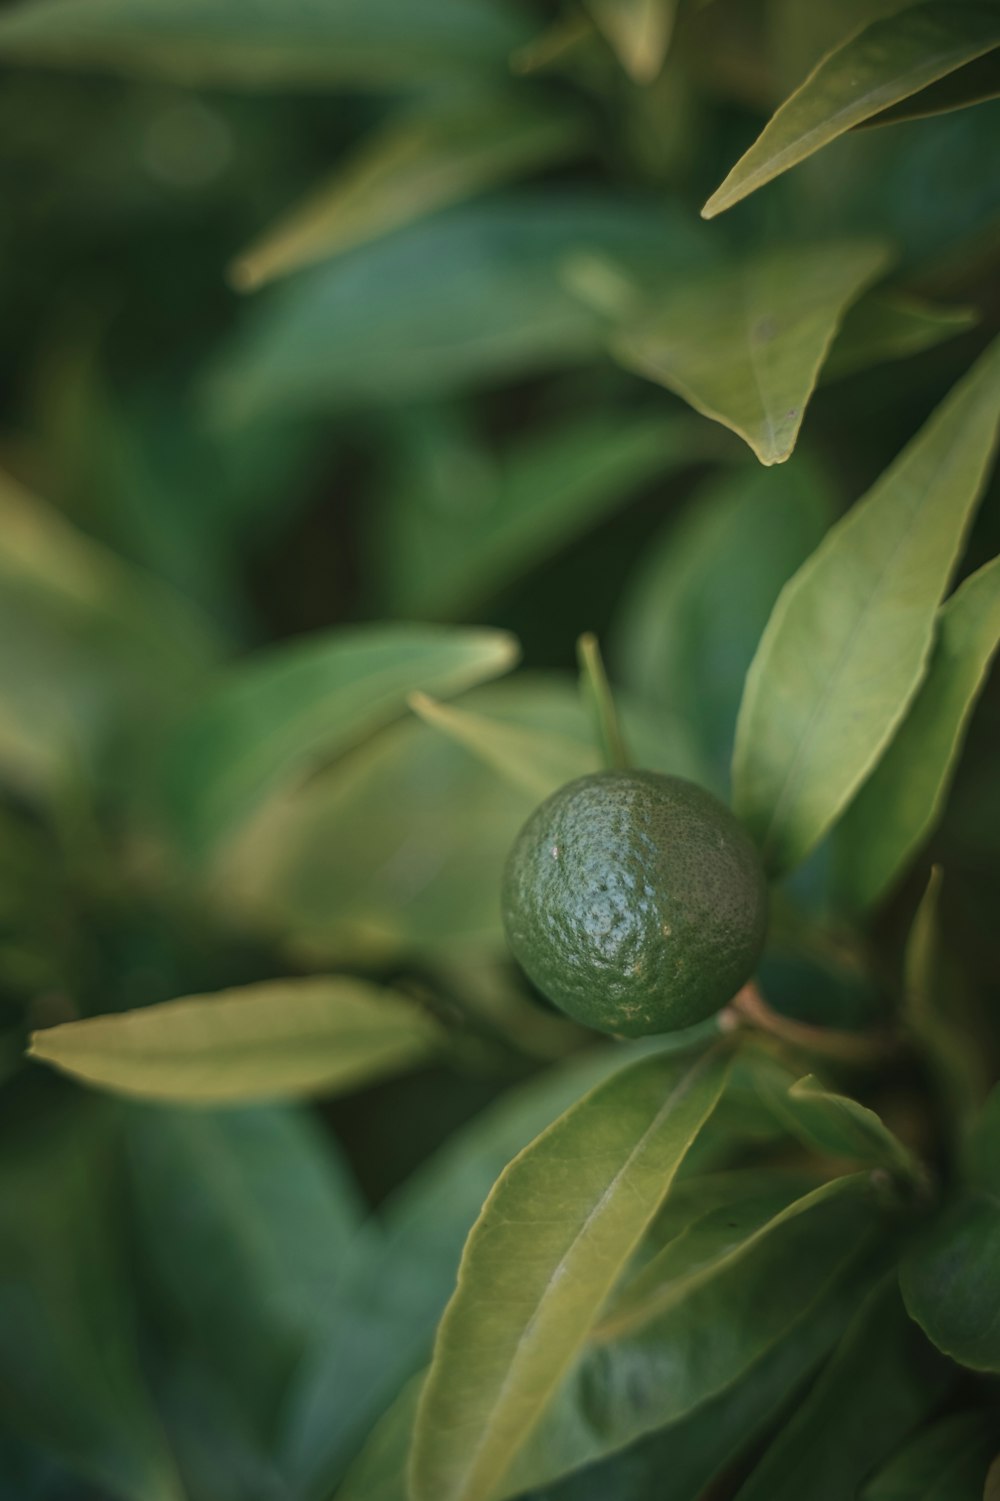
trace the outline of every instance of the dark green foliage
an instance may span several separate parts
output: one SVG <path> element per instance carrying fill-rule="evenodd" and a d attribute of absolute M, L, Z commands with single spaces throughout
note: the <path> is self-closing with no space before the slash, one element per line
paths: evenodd
<path fill-rule="evenodd" d="M 1000 994 L 997 935 L 1000 583 L 998 270 L 1000 3 L 984 0 L 7 0 L 0 16 L 0 1206 L 0 1501 L 1000 1501 Z"/>

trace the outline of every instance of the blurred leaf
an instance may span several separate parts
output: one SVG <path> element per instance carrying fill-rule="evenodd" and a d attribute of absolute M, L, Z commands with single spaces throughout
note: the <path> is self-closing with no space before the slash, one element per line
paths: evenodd
<path fill-rule="evenodd" d="M 649 84 L 659 75 L 668 51 L 673 30 L 677 0 L 586 0 L 588 10 L 613 49 L 626 72 L 636 84 Z"/>
<path fill-rule="evenodd" d="M 685 214 L 620 196 L 543 191 L 454 207 L 298 275 L 249 306 L 233 343 L 214 372 L 207 395 L 222 420 L 251 422 L 258 414 L 405 401 L 595 359 L 606 343 L 604 320 L 564 287 L 560 267 L 572 252 L 587 248 L 633 264 L 663 267 L 689 265 L 705 254 L 704 236 Z"/>
<path fill-rule="evenodd" d="M 701 211 L 706 218 L 715 216 L 857 125 L 1000 44 L 1000 18 L 992 5 L 954 0 L 932 0 L 873 23 L 822 60 L 801 86 L 787 99 Z"/>
<path fill-rule="evenodd" d="M 241 291 L 254 290 L 277 277 L 362 244 L 451 203 L 471 197 L 496 182 L 532 172 L 576 153 L 585 137 L 582 120 L 564 112 L 540 111 L 529 96 L 489 94 L 447 103 L 435 96 L 393 119 L 365 141 L 328 182 L 285 215 L 230 265 L 230 279 Z"/>
<path fill-rule="evenodd" d="M 10 480 L 0 476 L 0 767 L 15 787 L 37 794 L 81 771 L 94 775 L 114 736 L 129 728 L 147 733 L 178 708 L 201 681 L 215 657 L 215 642 L 196 614 L 153 579 L 132 571 Z"/>
<path fill-rule="evenodd" d="M 382 1227 L 363 1230 L 348 1254 L 334 1325 L 303 1367 L 294 1398 L 288 1407 L 284 1447 L 285 1467 L 297 1492 L 326 1498 L 344 1466 L 400 1386 L 427 1359 L 437 1322 L 453 1289 L 464 1241 L 497 1177 L 509 1162 L 587 1091 L 628 1066 L 649 1048 L 632 1044 L 596 1047 L 504 1094 L 441 1147 L 385 1204 Z"/>
<path fill-rule="evenodd" d="M 721 1055 L 711 1053 L 692 1061 L 655 1058 L 639 1062 L 584 1098 L 516 1159 L 500 1177 L 466 1245 L 457 1290 L 441 1322 L 414 1435 L 412 1484 L 415 1501 L 489 1496 L 524 1443 L 538 1414 L 568 1370 L 615 1279 L 662 1200 L 687 1149 L 716 1104 L 726 1076 Z"/>
<path fill-rule="evenodd" d="M 539 802 L 565 783 L 598 769 L 597 751 L 571 739 L 542 732 L 439 704 L 425 695 L 418 694 L 411 697 L 411 707 L 425 723 L 449 736 L 496 770 L 498 774 Z"/>
<path fill-rule="evenodd" d="M 961 749 L 964 733 L 1000 642 L 1000 558 L 996 558 L 967 579 L 939 610 L 936 638 L 926 675 L 903 722 L 878 765 L 848 809 L 835 834 L 835 851 L 842 894 L 851 905 L 862 910 L 873 905 L 892 885 L 938 822 Z"/>
<path fill-rule="evenodd" d="M 848 310 L 821 374 L 821 382 L 834 381 L 881 363 L 905 358 L 955 336 L 976 324 L 980 316 L 976 308 L 934 304 L 900 290 L 871 291 Z"/>
<path fill-rule="evenodd" d="M 1000 1501 L 1000 1454 L 990 1467 L 985 1486 L 983 1501 Z"/>
<path fill-rule="evenodd" d="M 972 1112 L 980 1110 L 989 1091 L 990 1067 L 968 1018 L 962 986 L 943 950 L 940 913 L 940 899 L 943 877 L 940 867 L 934 867 L 908 936 L 904 964 L 904 992 L 901 1020 L 920 1050 L 924 1064 L 936 1076 L 952 1119 L 963 1128 Z"/>
<path fill-rule="evenodd" d="M 275 646 L 236 665 L 186 721 L 167 748 L 163 767 L 165 808 L 173 838 L 182 851 L 197 860 L 206 860 L 272 797 L 346 751 L 404 712 L 408 693 L 419 690 L 448 695 L 510 669 L 519 653 L 515 640 L 505 632 L 425 626 L 370 626 L 345 628 Z"/>
<path fill-rule="evenodd" d="M 371 525 L 372 567 L 382 576 L 382 594 L 396 614 L 438 619 L 452 617 L 539 563 L 625 503 L 654 478 L 711 458 L 701 427 L 685 418 L 653 419 L 597 410 L 542 434 L 515 441 L 496 457 L 444 413 L 417 418 L 407 413 L 394 431 L 392 466 L 384 499 Z"/>
<path fill-rule="evenodd" d="M 1000 340 L 993 344 L 860 502 L 832 530 L 781 593 L 748 674 L 738 723 L 733 766 L 734 807 L 750 826 L 770 869 L 779 873 L 800 862 L 835 820 L 882 755 L 923 678 L 930 650 L 938 602 L 952 571 L 993 454 L 1000 415 Z"/>
<path fill-rule="evenodd" d="M 0 55 L 11 62 L 165 76 L 186 84 L 282 89 L 336 83 L 395 87 L 411 80 L 474 68 L 503 69 L 508 52 L 531 34 L 499 0 L 408 0 L 402 7 L 394 0 L 328 0 L 319 7 L 304 0 L 267 0 L 248 8 L 238 0 L 34 0 L 8 9 L 0 19 Z"/>
<path fill-rule="evenodd" d="M 828 1183 L 756 1226 L 751 1213 L 742 1235 L 739 1210 L 717 1209 L 711 1226 L 716 1244 L 682 1234 L 666 1245 L 598 1324 L 581 1359 L 518 1457 L 503 1495 L 547 1483 L 588 1462 L 603 1458 L 647 1433 L 691 1419 L 805 1326 L 845 1279 L 851 1281 L 856 1298 L 860 1285 L 853 1275 L 870 1253 L 876 1217 L 864 1175 Z M 805 1340 L 807 1350 L 814 1350 L 810 1333 Z"/>
<path fill-rule="evenodd" d="M 988 101 L 1000 95 L 1000 56 L 993 50 L 863 123 L 867 126 L 878 126 L 925 118 Z"/>
<path fill-rule="evenodd" d="M 995 1444 L 995 1425 L 987 1413 L 965 1412 L 945 1418 L 917 1435 L 876 1474 L 862 1492 L 862 1501 L 984 1501 L 984 1482 Z"/>
<path fill-rule="evenodd" d="M 378 1422 L 336 1492 L 336 1501 L 409 1501 L 408 1480 L 408 1463 L 413 1432 L 426 1375 L 422 1372 L 409 1380 Z"/>
<path fill-rule="evenodd" d="M 243 1102 L 345 1091 L 412 1066 L 438 1049 L 443 1034 L 428 1015 L 404 998 L 359 980 L 335 977 L 267 981 L 211 995 L 186 997 L 127 1012 L 86 1018 L 33 1033 L 29 1055 L 98 1088 L 143 1098 L 184 1103 Z"/>
<path fill-rule="evenodd" d="M 100 1109 L 74 1101 L 74 1107 L 57 1108 L 5 1130 L 0 1158 L 0 1350 L 0 1422 L 19 1436 L 34 1441 L 114 1497 L 129 1501 L 183 1501 L 172 1459 L 143 1386 L 128 1301 L 126 1264 L 116 1234 L 114 1192 L 117 1182 L 109 1117 Z"/>
<path fill-rule="evenodd" d="M 612 351 L 625 366 L 667 387 L 708 417 L 723 423 L 746 441 L 764 466 L 784 462 L 791 454 L 820 369 L 848 305 L 884 270 L 890 259 L 888 248 L 878 242 L 831 241 L 757 253 L 733 266 L 674 281 L 635 322 L 615 337 Z"/>
<path fill-rule="evenodd" d="M 219 875 L 219 896 L 238 914 L 286 934 L 293 952 L 313 963 L 396 960 L 405 955 L 475 957 L 484 948 L 505 953 L 498 896 L 503 866 L 513 840 L 538 801 L 538 769 L 557 776 L 576 761 L 569 742 L 598 769 L 591 729 L 572 680 L 563 676 L 523 674 L 468 695 L 444 736 L 440 714 L 434 729 L 411 720 L 386 731 L 275 809 L 273 817 L 248 831 Z M 624 705 L 625 729 L 640 765 L 697 778 L 698 765 L 679 726 Z M 497 731 L 492 754 L 483 765 L 483 735 L 489 733 L 481 718 Z M 540 758 L 535 770 L 513 767 L 522 750 Z M 504 776 L 498 775 L 498 760 L 507 761 Z"/>
<path fill-rule="evenodd" d="M 922 1182 L 922 1170 L 912 1154 L 888 1128 L 877 1114 L 851 1097 L 826 1090 L 811 1074 L 794 1082 L 783 1095 L 776 1093 L 770 1096 L 772 1105 L 794 1134 L 816 1149 L 830 1155 L 876 1166 L 901 1174 L 912 1182 Z"/>
<path fill-rule="evenodd" d="M 865 1477 L 911 1432 L 940 1399 L 953 1377 L 945 1364 L 936 1357 L 906 1318 L 893 1277 L 862 1304 L 829 1364 L 736 1496 L 738 1501 L 798 1501 L 807 1494 L 811 1501 L 852 1501 Z"/>
<path fill-rule="evenodd" d="M 228 1394 L 238 1402 L 260 1441 L 268 1440 L 295 1366 L 333 1310 L 338 1273 L 362 1215 L 355 1190 L 330 1138 L 303 1112 L 273 1108 L 216 1112 L 143 1107 L 131 1110 L 127 1118 L 128 1156 L 144 1262 L 154 1272 L 161 1308 L 181 1325 L 184 1341 L 219 1378 Z"/>
<path fill-rule="evenodd" d="M 740 695 L 753 652 L 782 585 L 820 542 L 832 513 L 828 486 L 821 471 L 798 456 L 789 466 L 768 471 L 756 467 L 719 479 L 700 489 L 679 520 L 672 520 L 655 539 L 627 587 L 613 637 L 612 659 L 627 686 L 651 703 L 657 703 L 692 729 L 701 757 L 721 792 L 725 793 Z"/>
<path fill-rule="evenodd" d="M 588 631 L 578 638 L 577 651 L 581 696 L 591 719 L 600 756 L 601 769 L 625 769 L 631 764 L 622 732 L 618 714 L 597 637 Z"/>

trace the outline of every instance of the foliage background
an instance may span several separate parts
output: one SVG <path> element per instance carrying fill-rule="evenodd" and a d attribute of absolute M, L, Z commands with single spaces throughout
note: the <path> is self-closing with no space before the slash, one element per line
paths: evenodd
<path fill-rule="evenodd" d="M 518 825 L 547 787 L 597 762 L 575 679 L 579 633 L 600 635 L 636 760 L 695 777 L 725 796 L 742 683 L 780 588 L 916 432 L 997 331 L 997 101 L 851 131 L 709 223 L 698 212 L 791 89 L 854 30 L 905 8 L 866 0 L 609 0 L 579 7 L 444 0 L 234 5 L 223 0 L 21 0 L 0 10 L 1 303 L 0 546 L 0 1318 L 0 1495 L 24 1498 L 330 1497 L 374 1424 L 427 1354 L 466 1230 L 508 1158 L 610 1068 L 605 1050 L 538 1004 L 505 958 L 496 901 L 499 865 Z M 995 680 L 982 691 L 941 820 L 876 901 L 854 888 L 829 838 L 779 888 L 761 983 L 772 1006 L 794 1019 L 865 1034 L 893 1018 L 908 938 L 934 862 L 944 868 L 934 935 L 937 991 L 964 998 L 980 1087 L 996 1078 L 1000 976 L 995 930 L 1000 707 Z M 318 1092 L 320 1105 L 215 1112 L 211 1067 L 196 1111 L 93 1094 L 23 1057 L 28 1034 L 53 1025 L 266 980 L 261 1016 L 292 1019 L 286 1074 L 236 1082 L 238 1098 Z M 957 1160 L 924 1066 L 906 1058 L 847 1082 L 948 1185 Z M 911 1408 L 872 1470 L 928 1415 L 973 1425 L 956 1433 L 978 1496 L 991 1387 L 958 1375 Z M 710 1471 L 661 1492 L 655 1453 L 614 1475 L 533 1492 L 578 1501 L 610 1482 L 622 1500 L 700 1495 Z M 738 1428 L 726 1496 L 743 1480 L 779 1410 L 798 1410 L 811 1364 L 774 1380 L 782 1402 Z M 750 1170 L 761 1150 L 735 1099 L 714 1122 L 703 1169 Z M 995 92 L 995 6 L 956 6 L 987 39 L 956 79 L 959 105 Z M 995 478 L 977 510 L 956 583 L 1000 552 Z M 758 341 L 789 356 L 762 415 L 753 362 Z M 463 691 L 460 721 L 406 695 Z M 158 1061 L 131 1092 L 172 1098 Z M 389 1498 L 399 1478 L 365 1476 L 358 1494 Z M 302 991 L 303 976 L 333 975 L 334 990 Z M 342 1030 L 317 1047 L 330 1005 Z"/>

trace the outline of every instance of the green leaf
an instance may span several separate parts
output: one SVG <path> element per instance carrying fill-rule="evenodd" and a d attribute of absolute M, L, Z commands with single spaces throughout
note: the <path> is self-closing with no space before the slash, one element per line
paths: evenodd
<path fill-rule="evenodd" d="M 940 609 L 933 651 L 926 675 L 906 717 L 881 761 L 848 809 L 837 830 L 835 848 L 841 891 L 853 906 L 864 910 L 884 895 L 931 832 L 940 817 L 960 752 L 964 733 L 1000 642 L 1000 558 L 996 558 L 967 579 Z"/>
<path fill-rule="evenodd" d="M 964 1412 L 945 1418 L 917 1435 L 877 1473 L 862 1492 L 862 1501 L 984 1501 L 984 1482 L 995 1444 L 995 1425 L 986 1413 Z"/>
<path fill-rule="evenodd" d="M 404 713 L 408 693 L 421 690 L 448 696 L 511 668 L 519 648 L 506 632 L 426 626 L 369 626 L 343 628 L 301 641 L 278 645 L 232 668 L 179 729 L 165 750 L 163 777 L 164 813 L 178 847 L 194 861 L 208 861 L 268 801 Z"/>
<path fill-rule="evenodd" d="M 749 672 L 738 722 L 733 767 L 734 806 L 756 837 L 768 868 L 779 873 L 798 863 L 822 837 L 876 764 L 899 725 L 924 675 L 932 643 L 937 607 L 959 553 L 994 450 L 1000 403 L 1000 341 L 995 341 L 873 487 L 832 530 L 779 596 Z"/>
<path fill-rule="evenodd" d="M 485 67 L 502 70 L 510 50 L 526 41 L 531 32 L 498 0 L 409 0 L 329 0 L 318 6 L 303 0 L 255 4 L 249 9 L 238 0 L 35 0 L 7 11 L 0 22 L 0 56 L 11 62 L 164 76 L 185 84 L 257 88 L 315 87 L 326 82 L 395 87 L 411 80 Z"/>
<path fill-rule="evenodd" d="M 764 466 L 783 462 L 790 456 L 822 365 L 848 305 L 886 268 L 891 255 L 880 242 L 843 240 L 756 253 L 736 265 L 673 280 L 633 324 L 615 337 L 612 351 L 623 364 L 681 396 L 698 411 L 731 429 L 746 441 Z"/>
<path fill-rule="evenodd" d="M 953 1377 L 906 1318 L 893 1278 L 875 1291 L 860 1307 L 833 1358 L 737 1495 L 737 1501 L 798 1501 L 807 1494 L 811 1501 L 850 1501 L 871 1469 L 883 1460 L 939 1401 Z"/>
<path fill-rule="evenodd" d="M 356 1190 L 336 1153 L 336 1142 L 303 1112 L 273 1108 L 237 1109 L 217 1112 L 140 1107 L 129 1110 L 126 1132 L 132 1196 L 135 1202 L 144 1270 L 152 1274 L 159 1307 L 178 1324 L 187 1348 L 195 1352 L 239 1406 L 260 1440 L 267 1438 L 296 1366 L 332 1313 L 338 1273 L 362 1216 Z"/>
<path fill-rule="evenodd" d="M 445 1143 L 389 1200 L 383 1211 L 383 1229 L 370 1225 L 359 1235 L 347 1258 L 334 1322 L 302 1369 L 293 1400 L 289 1403 L 283 1443 L 284 1466 L 296 1490 L 318 1496 L 329 1494 L 348 1460 L 401 1386 L 427 1359 L 437 1321 L 452 1292 L 464 1242 L 494 1182 L 509 1162 L 589 1089 L 622 1070 L 645 1051 L 641 1044 L 596 1047 L 508 1092 Z"/>
<path fill-rule="evenodd" d="M 664 476 L 712 458 L 702 425 L 689 417 L 657 418 L 598 409 L 512 443 L 496 454 L 449 410 L 401 413 L 391 429 L 392 453 L 381 504 L 373 513 L 369 542 L 370 566 L 378 580 L 379 598 L 392 614 L 424 619 L 454 618 L 484 597 L 491 596 L 634 498 L 638 490 L 660 474 Z"/>
<path fill-rule="evenodd" d="M 443 1033 L 427 1014 L 400 996 L 357 979 L 310 978 L 263 982 L 211 995 L 192 996 L 122 1013 L 86 1018 L 33 1033 L 30 1056 L 89 1084 L 115 1093 L 178 1103 L 242 1103 L 286 1097 L 343 1092 L 414 1066 L 439 1049 Z"/>
<path fill-rule="evenodd" d="M 767 1218 L 768 1202 L 717 1208 L 704 1222 L 669 1242 L 625 1288 L 600 1321 L 575 1368 L 514 1465 L 505 1495 L 552 1481 L 585 1463 L 603 1458 L 653 1430 L 680 1423 L 714 1401 L 808 1323 L 847 1279 L 858 1294 L 858 1275 L 871 1253 L 877 1218 L 865 1174 L 826 1184 Z M 770 1194 L 771 1209 L 786 1196 Z"/>
<path fill-rule="evenodd" d="M 601 761 L 603 769 L 624 769 L 631 765 L 628 754 L 611 688 L 608 681 L 597 637 L 591 633 L 586 633 L 578 638 L 577 648 L 581 693 L 595 727 L 597 743 L 601 753 Z"/>
<path fill-rule="evenodd" d="M 496 770 L 501 777 L 539 802 L 565 783 L 599 769 L 597 751 L 571 738 L 540 731 L 437 703 L 426 695 L 411 695 L 411 707 L 425 723 L 439 730 Z"/>
<path fill-rule="evenodd" d="M 673 30 L 677 0 L 587 0 L 587 8 L 630 78 L 639 85 L 654 82 L 661 70 L 669 48 Z"/>
<path fill-rule="evenodd" d="M 446 205 L 472 196 L 492 184 L 549 165 L 575 153 L 586 135 L 579 117 L 540 110 L 528 99 L 510 95 L 490 94 L 457 102 L 434 97 L 388 121 L 325 183 L 285 215 L 230 264 L 230 280 L 239 290 L 250 291 L 302 267 L 367 242 Z"/>
<path fill-rule="evenodd" d="M 704 217 L 714 217 L 852 128 L 983 54 L 1000 44 L 1000 18 L 992 4 L 934 0 L 877 21 L 824 58 L 796 91 L 780 107 L 751 148 L 746 152 L 702 209 Z"/>
<path fill-rule="evenodd" d="M 990 1066 L 977 1037 L 961 980 L 942 945 L 939 909 L 943 876 L 940 867 L 934 867 L 907 939 L 904 964 L 904 996 L 900 1019 L 919 1048 L 924 1064 L 936 1079 L 950 1116 L 962 1135 L 971 1113 L 980 1110 L 990 1090 Z"/>
<path fill-rule="evenodd" d="M 865 126 L 873 127 L 927 118 L 991 100 L 1000 94 L 1000 57 L 994 49 L 865 122 Z"/>
<path fill-rule="evenodd" d="M 983 1496 L 983 1501 L 1000 1501 L 1000 1456 L 999 1454 L 990 1467 Z"/>
<path fill-rule="evenodd" d="M 718 1100 L 726 1073 L 721 1054 L 711 1053 L 691 1062 L 655 1057 L 638 1063 L 583 1099 L 531 1145 L 502 1173 L 466 1245 L 457 1290 L 442 1320 L 415 1432 L 412 1477 L 414 1501 L 469 1501 L 492 1493 L 571 1365 L 612 1285 L 657 1209 L 686 1152 Z"/>
<path fill-rule="evenodd" d="M 8 1123 L 0 1156 L 0 1320 L 5 1334 L 0 1344 L 0 1416 L 4 1427 L 38 1444 L 109 1495 L 127 1501 L 183 1501 L 173 1461 L 143 1385 L 127 1292 L 128 1278 L 124 1249 L 116 1235 L 116 1176 L 111 1120 L 91 1103 L 51 1108 L 43 1115 Z"/>
<path fill-rule="evenodd" d="M 1000 1373 L 1000 1309 L 997 1304 L 996 1289 L 1000 1266 L 1000 1194 L 979 1188 L 962 1195 L 940 1217 L 906 1257 L 901 1266 L 901 1286 L 908 1311 L 934 1343 L 952 1359 L 975 1370 Z"/>
<path fill-rule="evenodd" d="M 755 466 L 700 488 L 682 516 L 657 535 L 624 591 L 624 604 L 613 630 L 611 659 L 627 688 L 676 717 L 692 730 L 702 761 L 721 792 L 726 793 L 739 700 L 755 646 L 783 584 L 821 541 L 832 514 L 829 486 L 818 468 L 797 455 L 788 465 L 768 471 Z"/>
<path fill-rule="evenodd" d="M 34 795 L 44 794 L 81 772 L 95 776 L 115 738 L 125 733 L 155 733 L 200 685 L 216 657 L 217 645 L 195 612 L 154 579 L 133 570 L 5 476 L 0 476 L 0 774 L 14 787 Z"/>
<path fill-rule="evenodd" d="M 619 195 L 584 195 L 550 188 L 457 206 L 298 274 L 250 306 L 210 378 L 207 397 L 220 421 L 251 423 L 259 416 L 409 401 L 600 358 L 606 343 L 606 321 L 564 286 L 561 267 L 579 249 L 602 253 L 633 266 L 689 266 L 705 254 L 703 235 L 681 212 Z"/>
<path fill-rule="evenodd" d="M 445 721 L 436 710 L 434 729 L 411 720 L 388 730 L 278 806 L 268 826 L 257 828 L 244 856 L 237 842 L 218 885 L 242 920 L 259 920 L 286 934 L 290 945 L 313 964 L 397 960 L 406 955 L 478 958 L 483 949 L 506 954 L 497 895 L 509 847 L 539 799 L 540 772 L 563 779 L 564 768 L 598 769 L 592 734 L 573 681 L 568 676 L 520 674 L 508 681 L 475 691 Z M 642 765 L 695 778 L 699 769 L 680 727 L 625 707 L 625 729 Z M 483 742 L 495 729 L 496 739 L 483 764 Z M 537 766 L 525 766 L 521 753 L 539 757 Z"/>
<path fill-rule="evenodd" d="M 891 290 L 870 292 L 848 310 L 822 371 L 821 382 L 834 381 L 881 363 L 902 359 L 932 347 L 974 326 L 980 319 L 978 308 L 936 304 L 903 291 Z"/>

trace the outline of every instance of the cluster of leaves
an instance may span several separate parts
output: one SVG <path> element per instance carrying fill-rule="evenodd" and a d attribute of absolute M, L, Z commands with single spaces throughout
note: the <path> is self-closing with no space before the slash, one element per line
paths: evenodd
<path fill-rule="evenodd" d="M 21 0 L 0 10 L 1 104 L 18 123 L 0 157 L 13 212 L 0 235 L 8 345 L 0 540 L 0 1497 L 21 1501 L 589 1501 L 996 1499 L 1000 1357 L 1000 1033 L 988 879 L 996 864 L 995 706 L 981 697 L 1000 636 L 1000 527 L 987 493 L 1000 420 L 1000 341 L 990 342 L 1000 17 L 996 0 L 592 0 L 565 8 L 476 0 Z M 505 851 L 537 800 L 627 748 L 636 763 L 694 778 L 733 800 L 774 879 L 774 923 L 752 1004 L 686 1033 L 633 1045 L 596 1039 L 540 1006 L 504 956 L 497 897 Z M 580 693 L 567 647 L 589 625 L 609 634 L 617 716 L 593 638 L 583 638 Z"/>

